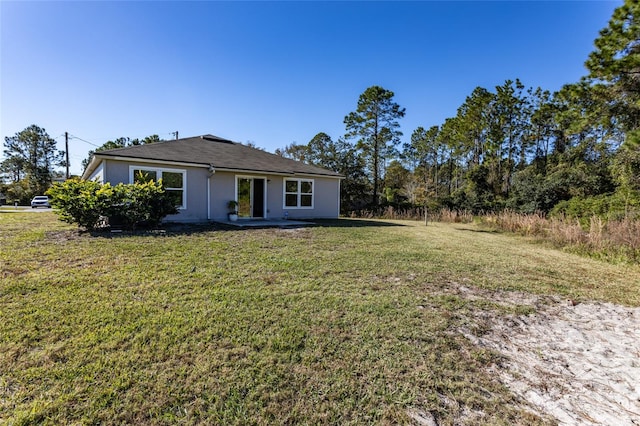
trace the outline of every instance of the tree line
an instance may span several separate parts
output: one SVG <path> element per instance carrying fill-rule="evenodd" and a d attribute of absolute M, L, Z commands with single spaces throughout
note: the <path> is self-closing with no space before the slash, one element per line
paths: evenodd
<path fill-rule="evenodd" d="M 437 126 L 414 128 L 408 142 L 401 144 L 400 122 L 406 110 L 395 102 L 393 92 L 379 86 L 368 87 L 360 96 L 355 110 L 344 117 L 345 133 L 336 140 L 322 131 L 305 144 L 292 144 L 276 150 L 277 154 L 330 169 L 345 176 L 341 189 L 342 213 L 366 209 L 374 211 L 388 205 L 407 208 L 446 208 L 476 213 L 509 209 L 525 213 L 536 212 L 581 215 L 595 214 L 613 217 L 635 217 L 640 209 L 640 23 L 640 2 L 628 0 L 613 13 L 608 25 L 594 42 L 595 49 L 586 60 L 587 76 L 552 93 L 539 87 L 527 87 L 518 78 L 493 88 L 476 87 L 452 116 Z M 11 137 L 5 137 L 5 159 L 0 165 L 0 171 L 8 180 L 0 189 L 8 198 L 26 202 L 31 196 L 44 193 L 56 175 L 55 168 L 64 166 L 64 152 L 56 149 L 55 141 L 43 129 L 33 125 Z M 123 138 L 108 142 L 95 151 L 161 141 L 156 134 L 142 140 Z M 94 150 L 82 164 L 87 165 Z"/>
<path fill-rule="evenodd" d="M 381 206 L 447 208 L 477 212 L 511 209 L 521 212 L 624 215 L 636 214 L 640 208 L 640 30 L 638 22 L 640 7 L 639 2 L 629 0 L 615 10 L 609 24 L 595 41 L 595 49 L 584 62 L 589 73 L 578 82 L 566 85 L 554 94 L 539 87 L 526 87 L 518 78 L 491 89 L 477 87 L 467 97 L 454 116 L 436 126 L 415 128 L 408 142 L 400 145 L 400 121 L 406 110 L 393 101 L 394 92 L 378 86 L 369 87 L 359 97 L 356 110 L 344 116 L 345 134 L 336 141 L 321 131 L 306 146 L 294 143 L 275 151 L 280 155 L 329 168 L 345 176 L 341 197 L 344 210 L 377 209 Z"/>
<path fill-rule="evenodd" d="M 65 158 L 65 151 L 57 149 L 55 138 L 51 138 L 45 129 L 34 124 L 10 137 L 5 137 L 4 150 L 5 159 L 0 164 L 0 192 L 10 203 L 28 204 L 30 199 L 36 195 L 43 195 L 52 185 L 55 180 L 64 181 L 64 175 L 57 168 L 67 166 Z M 160 142 L 160 137 L 154 134 L 141 139 L 131 139 L 127 137 L 123 137 L 108 141 L 94 150 L 89 151 L 86 158 L 82 162 L 83 171 L 87 167 L 94 153 L 106 150 L 151 143 Z"/>

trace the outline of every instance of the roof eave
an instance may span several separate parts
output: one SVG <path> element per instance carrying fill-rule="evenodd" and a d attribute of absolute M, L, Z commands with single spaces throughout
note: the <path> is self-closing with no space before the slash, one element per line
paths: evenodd
<path fill-rule="evenodd" d="M 268 170 L 252 169 L 233 168 L 225 167 L 216 167 L 216 171 L 225 172 L 243 173 L 252 174 L 259 173 L 264 174 L 286 176 L 316 176 L 320 177 L 333 178 L 344 179 L 344 176 L 340 175 L 307 172 L 289 171 Z"/>
<path fill-rule="evenodd" d="M 87 179 L 100 162 L 99 158 L 104 159 L 108 159 L 116 161 L 123 161 L 143 163 L 154 164 L 168 164 L 173 166 L 194 167 L 209 167 L 213 164 L 205 163 L 196 163 L 167 160 L 150 159 L 146 158 L 111 155 L 102 153 L 95 153 L 88 167 L 81 177 Z M 215 170 L 222 172 L 229 172 L 253 174 L 258 173 L 273 175 L 288 176 L 314 176 L 339 179 L 344 179 L 344 176 L 340 175 L 306 172 L 274 170 L 264 170 L 239 168 L 219 167 L 214 164 Z"/>
<path fill-rule="evenodd" d="M 89 177 L 97 167 L 100 162 L 101 161 L 97 159 L 97 154 L 93 154 L 89 163 L 81 176 L 81 179 L 84 180 L 88 179 Z"/>
<path fill-rule="evenodd" d="M 174 166 L 193 167 L 210 167 L 210 163 L 200 163 L 168 160 L 154 159 L 147 158 L 141 157 L 135 157 L 112 155 L 105 154 L 99 153 L 101 154 L 95 154 L 94 158 L 98 156 L 102 158 L 117 161 L 122 161 L 142 163 L 157 164 L 169 164 Z"/>

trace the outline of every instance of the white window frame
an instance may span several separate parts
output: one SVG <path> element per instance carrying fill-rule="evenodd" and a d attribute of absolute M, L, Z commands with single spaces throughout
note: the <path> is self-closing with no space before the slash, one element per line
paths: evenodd
<path fill-rule="evenodd" d="M 185 210 L 187 205 L 187 173 L 186 169 L 178 169 L 158 167 L 139 166 L 129 165 L 129 183 L 135 183 L 134 174 L 134 170 L 149 171 L 155 172 L 157 180 L 161 178 L 163 172 L 178 173 L 182 174 L 182 182 L 183 186 L 182 188 L 174 187 L 166 187 L 165 190 L 182 190 L 182 205 L 176 207 L 179 210 Z"/>
<path fill-rule="evenodd" d="M 314 179 L 304 178 L 283 178 L 283 210 L 292 209 L 314 209 L 315 201 L 315 184 Z M 292 195 L 297 194 L 297 202 L 296 206 L 286 206 L 286 199 L 287 195 Z M 288 181 L 293 181 L 297 182 L 297 192 L 287 192 L 286 187 Z M 311 195 L 311 206 L 301 206 L 301 195 Z M 307 182 L 311 183 L 311 193 L 302 193 L 302 182 Z"/>

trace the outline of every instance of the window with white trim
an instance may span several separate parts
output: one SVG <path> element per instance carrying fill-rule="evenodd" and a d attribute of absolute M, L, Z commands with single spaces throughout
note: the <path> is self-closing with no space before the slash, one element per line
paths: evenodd
<path fill-rule="evenodd" d="M 130 166 L 130 183 L 141 182 L 156 181 L 162 178 L 162 184 L 167 194 L 173 199 L 176 206 L 180 209 L 186 209 L 186 170 L 157 168 L 138 166 Z"/>
<path fill-rule="evenodd" d="M 313 198 L 314 181 L 309 179 L 284 179 L 284 208 L 314 208 L 314 196 Z"/>

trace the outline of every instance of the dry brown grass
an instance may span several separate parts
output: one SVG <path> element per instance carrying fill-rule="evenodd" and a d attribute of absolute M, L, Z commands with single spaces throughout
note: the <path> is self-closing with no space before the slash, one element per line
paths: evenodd
<path fill-rule="evenodd" d="M 473 215 L 471 211 L 465 210 L 460 210 L 442 209 L 429 215 L 430 222 L 431 221 L 447 223 L 473 223 Z"/>
<path fill-rule="evenodd" d="M 596 216 L 591 217 L 587 226 L 583 226 L 577 219 L 561 218 L 546 218 L 542 213 L 530 214 L 523 214 L 510 211 L 504 211 L 485 215 L 480 218 L 481 223 L 492 228 L 527 236 L 539 238 L 551 242 L 557 246 L 567 248 L 597 257 L 618 261 L 637 262 L 640 258 L 640 221 L 629 219 L 606 221 Z"/>
<path fill-rule="evenodd" d="M 380 219 L 403 220 L 424 220 L 425 209 L 420 207 L 408 208 L 395 208 L 392 206 L 388 206 L 375 209 L 371 209 L 359 210 L 350 212 L 349 217 L 354 219 L 358 218 L 369 219 Z"/>
<path fill-rule="evenodd" d="M 436 211 L 431 211 L 423 207 L 403 208 L 395 208 L 391 205 L 377 210 L 364 210 L 354 211 L 349 214 L 350 218 L 379 219 L 402 220 L 406 220 L 425 221 L 425 213 L 429 222 L 458 223 L 473 223 L 473 213 L 467 210 L 453 210 L 444 208 Z"/>
<path fill-rule="evenodd" d="M 637 263 L 640 259 L 640 221 L 632 219 L 614 220 L 608 221 L 596 216 L 591 217 L 586 226 L 578 220 L 564 217 L 548 218 L 541 212 L 530 214 L 518 213 L 509 209 L 501 212 L 485 214 L 479 217 L 479 223 L 492 229 L 509 232 L 550 242 L 557 247 L 611 261 Z M 350 218 L 424 221 L 426 213 L 428 222 L 455 223 L 474 223 L 472 211 L 444 209 L 431 211 L 421 207 L 404 209 L 388 206 L 377 210 L 364 210 L 352 212 Z"/>

